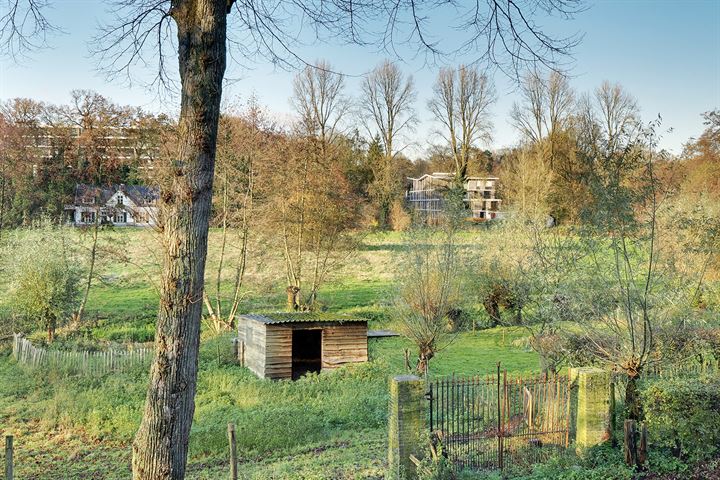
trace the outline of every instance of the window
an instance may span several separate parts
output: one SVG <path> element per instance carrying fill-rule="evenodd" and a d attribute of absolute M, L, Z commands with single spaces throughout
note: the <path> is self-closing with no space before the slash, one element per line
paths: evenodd
<path fill-rule="evenodd" d="M 95 198 L 86 196 L 87 197 L 83 197 L 82 202 L 84 204 L 94 204 L 95 202 Z"/>
<path fill-rule="evenodd" d="M 121 206 L 124 205 L 124 199 L 123 195 L 119 195 L 118 194 L 116 203 Z"/>
<path fill-rule="evenodd" d="M 94 223 L 95 221 L 95 212 L 81 212 L 81 223 Z"/>
<path fill-rule="evenodd" d="M 115 213 L 113 221 L 115 222 L 113 223 L 126 223 L 127 221 L 127 216 L 126 212 L 122 211 L 124 212 L 119 212 Z"/>

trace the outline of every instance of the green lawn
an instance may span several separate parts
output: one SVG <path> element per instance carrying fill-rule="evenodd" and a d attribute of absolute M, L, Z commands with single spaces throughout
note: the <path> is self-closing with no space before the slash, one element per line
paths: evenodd
<path fill-rule="evenodd" d="M 195 418 L 190 440 L 189 478 L 215 479 L 227 475 L 227 422 L 237 423 L 242 478 L 350 479 L 383 477 L 387 452 L 388 378 L 405 373 L 404 350 L 413 346 L 400 337 L 370 340 L 370 362 L 302 379 L 298 382 L 259 380 L 231 359 L 231 335 L 212 338 L 203 333 Z M 131 450 L 129 445 L 140 421 L 147 380 L 147 371 L 143 369 L 93 378 L 27 370 L 13 363 L 5 346 L 0 357 L 0 431 L 16 435 L 16 476 L 21 479 L 92 478 L 129 479 Z M 100 277 L 91 291 L 83 341 L 151 341 L 158 298 L 153 282 L 159 267 L 154 234 L 141 230 L 104 232 L 110 241 L 126 245 L 129 262 L 107 257 L 100 266 Z M 372 328 L 392 328 L 392 278 L 398 252 L 402 249 L 401 236 L 393 233 L 366 236 L 362 247 L 320 291 L 319 299 L 327 310 L 366 315 Z M 516 329 L 495 329 L 461 333 L 431 361 L 431 375 L 493 373 L 499 360 L 510 373 L 527 373 L 539 370 L 537 355 L 512 344 L 523 332 Z M 271 311 L 283 308 L 285 297 L 282 284 L 252 288 L 263 272 L 249 271 L 248 292 L 242 311 Z M 215 269 L 217 232 L 211 232 L 208 273 Z M 8 296 L 0 296 L 0 308 L 10 309 Z M 0 284 L 0 291 L 7 291 L 7 284 Z"/>
<path fill-rule="evenodd" d="M 226 424 L 231 421 L 238 425 L 238 445 L 243 475 L 253 478 L 381 478 L 386 455 L 387 382 L 390 376 L 404 373 L 403 350 L 411 346 L 402 338 L 376 339 L 370 341 L 370 362 L 304 378 L 297 382 L 260 380 L 232 362 L 229 335 L 205 340 L 202 346 L 196 412 L 190 446 L 190 478 L 215 478 L 226 471 Z M 65 472 L 64 478 L 128 478 L 130 441 L 139 422 L 145 391 L 147 375 L 143 369 L 99 378 L 68 377 L 25 370 L 3 355 L 0 368 L 0 430 L 16 434 L 17 478 L 57 478 L 53 472 Z M 530 372 L 538 368 L 536 355 L 511 346 L 519 332 L 495 329 L 462 334 L 430 364 L 435 375 L 491 373 L 499 360 L 511 372 Z M 105 471 L 101 476 L 93 476 L 92 471 Z"/>

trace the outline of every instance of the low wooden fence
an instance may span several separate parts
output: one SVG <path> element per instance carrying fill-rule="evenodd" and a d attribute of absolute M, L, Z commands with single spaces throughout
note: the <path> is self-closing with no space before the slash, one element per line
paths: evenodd
<path fill-rule="evenodd" d="M 34 346 L 30 341 L 20 335 L 16 334 L 13 339 L 13 357 L 19 363 L 30 367 L 45 368 L 53 368 L 70 372 L 92 375 L 99 375 L 126 370 L 138 365 L 148 365 L 153 357 L 154 352 L 153 348 L 142 346 L 131 346 L 125 349 L 112 349 L 104 351 L 65 351 L 48 349 Z"/>

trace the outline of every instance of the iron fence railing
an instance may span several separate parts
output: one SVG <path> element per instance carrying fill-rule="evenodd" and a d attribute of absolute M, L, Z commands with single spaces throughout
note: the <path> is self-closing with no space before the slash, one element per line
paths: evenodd
<path fill-rule="evenodd" d="M 430 401 L 429 426 L 432 437 L 440 444 L 443 454 L 459 470 L 502 469 L 511 465 L 522 465 L 540 462 L 568 447 L 569 437 L 569 423 L 570 386 L 567 376 L 522 378 L 511 378 L 498 366 L 496 375 L 488 376 L 454 377 L 430 381 L 427 397 Z"/>

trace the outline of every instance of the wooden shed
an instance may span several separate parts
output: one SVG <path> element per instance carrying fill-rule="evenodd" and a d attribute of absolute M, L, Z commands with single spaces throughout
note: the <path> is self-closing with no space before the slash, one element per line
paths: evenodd
<path fill-rule="evenodd" d="M 306 373 L 334 369 L 346 364 L 367 361 L 367 320 L 362 318 L 328 313 L 293 313 L 248 314 L 238 316 L 238 355 L 241 365 L 245 366 L 261 378 L 282 379 L 296 379 Z"/>

